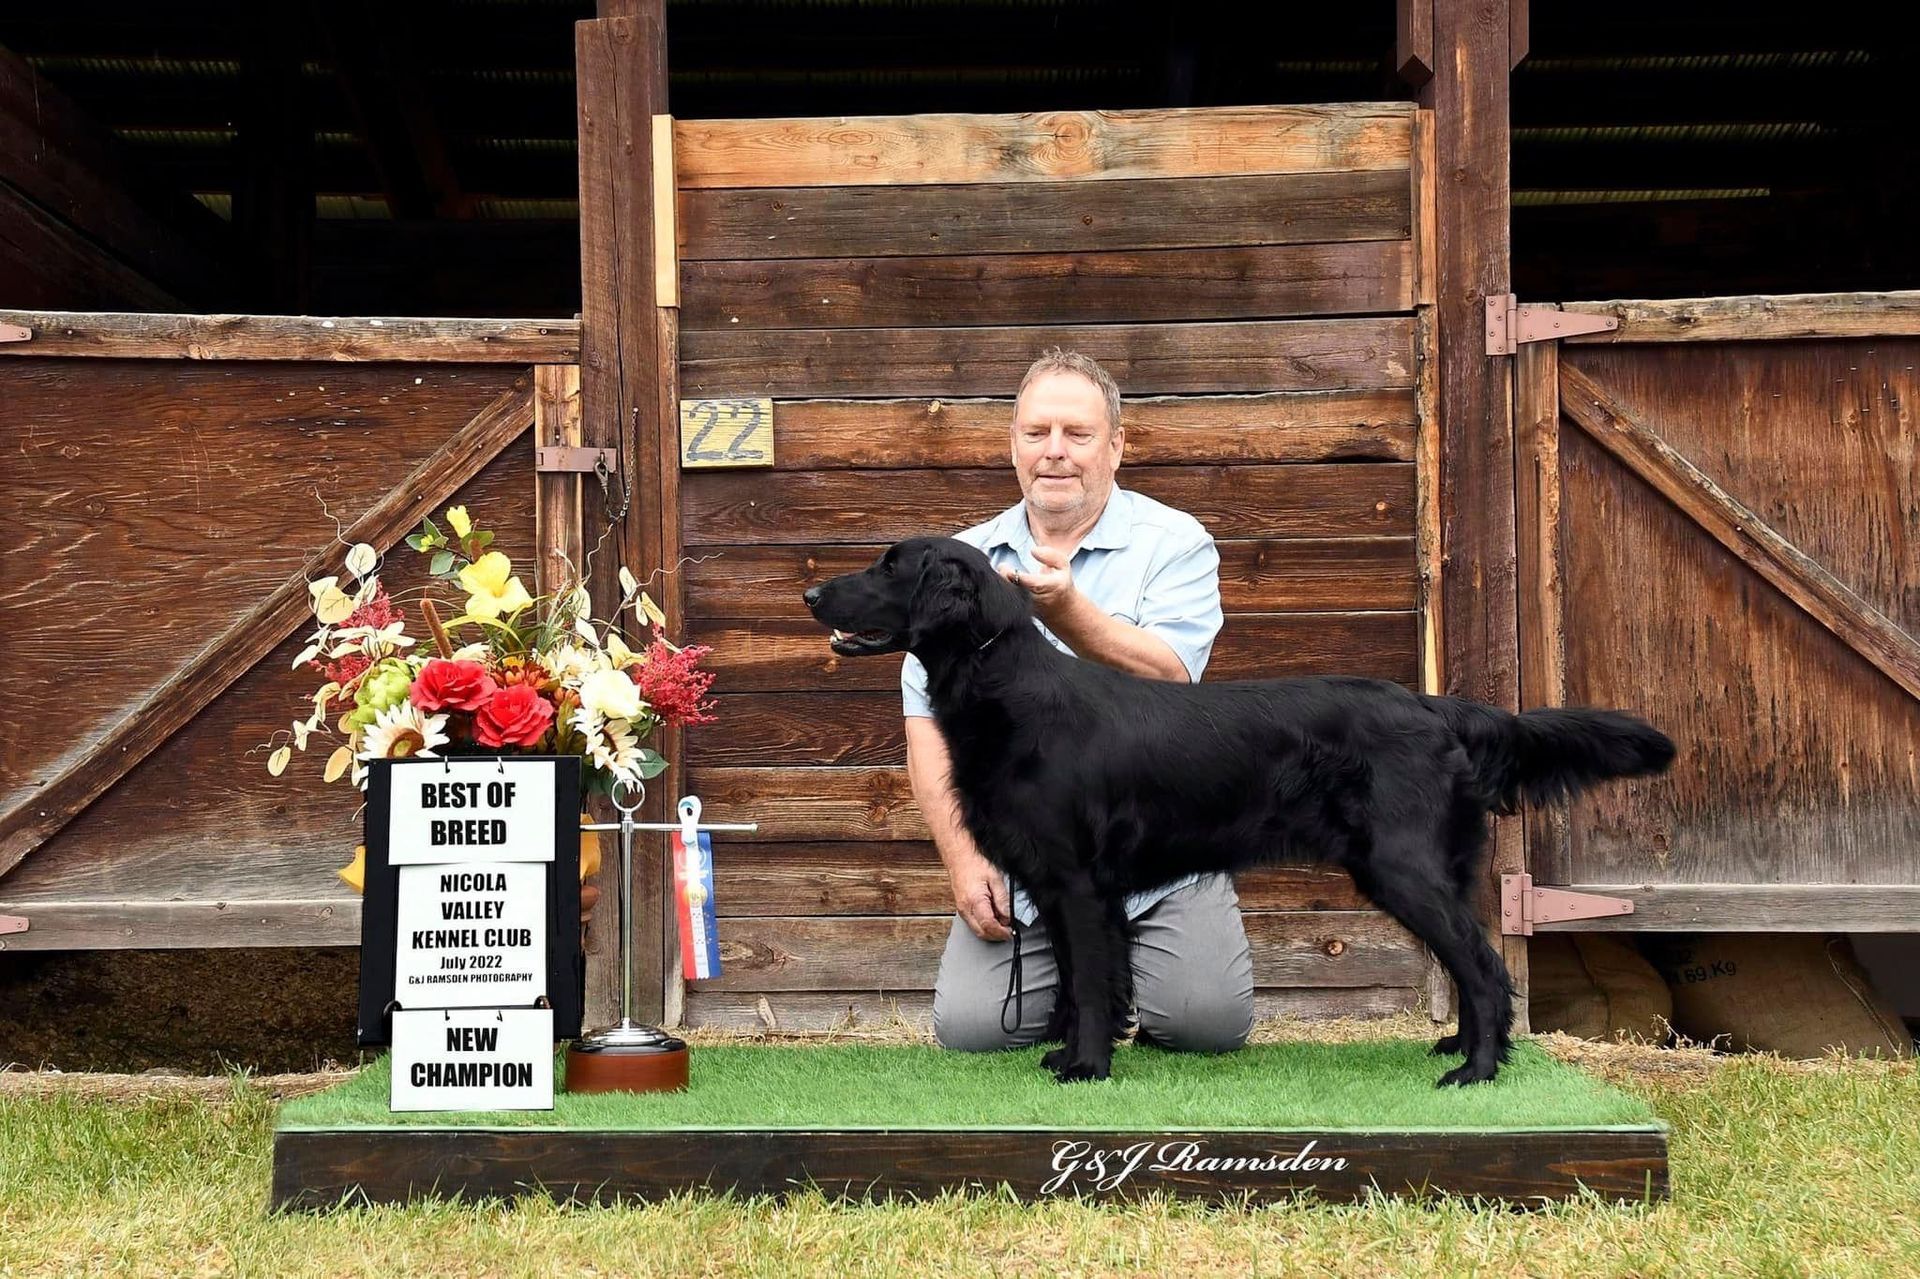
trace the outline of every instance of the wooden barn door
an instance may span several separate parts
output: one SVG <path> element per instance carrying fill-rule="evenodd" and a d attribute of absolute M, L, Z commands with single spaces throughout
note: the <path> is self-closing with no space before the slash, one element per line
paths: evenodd
<path fill-rule="evenodd" d="M 1534 882 L 1632 899 L 1636 913 L 1564 925 L 1573 929 L 1911 931 L 1920 917 L 1920 426 L 1920 294 L 1592 304 L 1566 308 L 1618 316 L 1616 331 L 1521 349 L 1519 373 L 1523 691 L 1526 704 L 1604 704 L 1638 708 L 1677 739 L 1680 756 L 1669 778 L 1610 786 L 1575 804 L 1568 820 L 1537 814 L 1527 831 Z"/>
<path fill-rule="evenodd" d="M 1052 344 L 1090 353 L 1113 370 L 1127 399 L 1128 454 L 1119 482 L 1196 514 L 1219 541 L 1227 620 L 1207 675 L 1212 679 L 1340 671 L 1420 682 L 1421 557 L 1430 542 L 1416 535 L 1421 371 L 1428 236 L 1412 171 L 1424 115 L 1390 104 L 1080 114 L 674 122 L 680 402 L 688 447 L 677 482 L 680 600 L 690 638 L 714 646 L 720 722 L 686 736 L 687 783 L 714 818 L 759 820 L 757 838 L 721 842 L 716 865 L 724 975 L 668 995 L 689 1025 L 819 1028 L 898 1015 L 924 1021 L 953 902 L 905 774 L 897 660 L 840 661 L 800 603 L 805 586 L 866 563 L 894 538 L 959 530 L 1020 499 L 1008 456 L 1011 397 L 1028 363 Z M 1262 1013 L 1347 1014 L 1425 1006 L 1427 959 L 1412 938 L 1358 896 L 1344 875 L 1274 870 L 1242 881 Z M 771 437 L 749 433 L 757 414 L 770 414 Z"/>
<path fill-rule="evenodd" d="M 320 773 L 334 742 L 299 756 L 278 779 L 265 768 L 271 749 L 287 743 L 320 681 L 293 663 L 313 626 L 307 581 L 340 572 L 345 548 L 364 540 L 389 557 L 381 576 L 408 612 L 409 634 L 423 634 L 413 601 L 428 583 L 425 564 L 400 539 L 450 502 L 470 505 L 534 582 L 538 511 L 580 478 L 536 475 L 532 426 L 564 424 L 577 378 L 578 325 L 571 321 L 379 319 L 0 312 L 27 337 L 0 346 L 0 445 L 9 460 L 0 477 L 8 565 L 0 592 L 11 625 L 0 663 L 11 697 L 0 745 L 0 950 L 358 945 L 360 900 L 334 877 L 361 838 L 360 797 L 346 780 L 325 786 Z"/>

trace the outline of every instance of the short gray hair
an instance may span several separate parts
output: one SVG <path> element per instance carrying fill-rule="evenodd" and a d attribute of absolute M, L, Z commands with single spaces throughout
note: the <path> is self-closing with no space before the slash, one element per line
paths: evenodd
<path fill-rule="evenodd" d="M 1056 346 L 1045 350 L 1028 369 L 1020 384 L 1016 398 L 1037 378 L 1054 373 L 1072 373 L 1082 376 L 1094 384 L 1102 394 L 1109 422 L 1110 431 L 1117 431 L 1121 425 L 1121 402 L 1119 389 L 1111 375 L 1094 359 L 1081 353 L 1064 350 Z"/>

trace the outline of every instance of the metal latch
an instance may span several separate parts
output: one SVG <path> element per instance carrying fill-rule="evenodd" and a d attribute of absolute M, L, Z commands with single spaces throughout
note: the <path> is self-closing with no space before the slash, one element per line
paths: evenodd
<path fill-rule="evenodd" d="M 1506 935 L 1532 936 L 1536 925 L 1633 914 L 1636 908 L 1630 899 L 1551 888 L 1535 888 L 1530 873 L 1501 875 L 1501 934 Z"/>
<path fill-rule="evenodd" d="M 618 473 L 618 449 L 612 448 L 561 446 L 538 446 L 536 450 L 536 472 L 591 473 L 603 468 L 609 473 Z"/>
<path fill-rule="evenodd" d="M 0 915 L 0 935 L 25 932 L 29 930 L 29 922 L 28 917 L 8 915 Z"/>
<path fill-rule="evenodd" d="M 1617 317 L 1567 312 L 1548 307 L 1518 305 L 1514 294 L 1489 295 L 1485 300 L 1487 324 L 1486 354 L 1491 355 L 1513 355 L 1520 344 L 1556 339 L 1574 335 L 1615 330 L 1621 324 Z"/>
<path fill-rule="evenodd" d="M 29 341 L 32 336 L 32 332 L 29 328 L 19 325 L 0 323 L 0 342 L 16 342 Z"/>

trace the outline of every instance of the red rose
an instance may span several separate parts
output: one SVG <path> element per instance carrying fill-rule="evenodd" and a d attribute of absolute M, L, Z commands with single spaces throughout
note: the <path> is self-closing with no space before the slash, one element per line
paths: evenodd
<path fill-rule="evenodd" d="M 507 745 L 533 747 L 543 737 L 554 718 L 553 705 L 531 686 L 517 685 L 496 691 L 479 709 L 474 722 L 476 739 L 484 746 L 498 747 Z"/>
<path fill-rule="evenodd" d="M 410 699 L 414 705 L 427 712 L 454 710 L 471 712 L 480 708 L 496 692 L 496 686 L 482 663 L 469 660 L 430 659 L 410 686 Z"/>

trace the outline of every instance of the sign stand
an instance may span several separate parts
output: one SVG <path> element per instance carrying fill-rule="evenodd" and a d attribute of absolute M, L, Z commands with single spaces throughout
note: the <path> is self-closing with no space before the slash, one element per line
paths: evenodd
<path fill-rule="evenodd" d="M 678 1091 L 688 1086 L 689 1058 L 686 1042 L 658 1028 L 632 1020 L 632 867 L 634 835 L 638 831 L 671 832 L 683 830 L 684 823 L 637 823 L 633 817 L 644 801 L 644 785 L 622 781 L 616 786 L 612 802 L 622 816 L 618 823 L 583 823 L 579 829 L 597 831 L 617 830 L 620 834 L 619 915 L 619 958 L 621 982 L 621 1018 L 616 1024 L 587 1033 L 569 1048 L 566 1060 L 565 1091 L 575 1093 Z M 696 831 L 756 832 L 757 823 L 694 825 Z M 622 791 L 631 796 L 631 804 L 621 803 Z"/>

